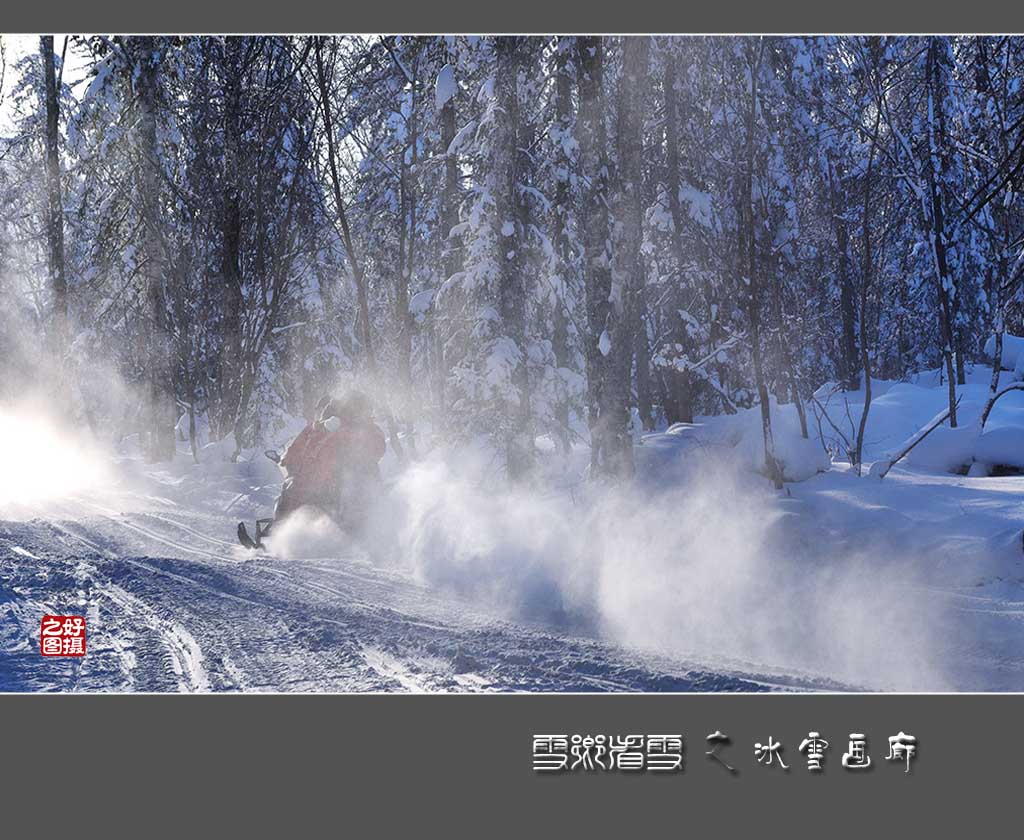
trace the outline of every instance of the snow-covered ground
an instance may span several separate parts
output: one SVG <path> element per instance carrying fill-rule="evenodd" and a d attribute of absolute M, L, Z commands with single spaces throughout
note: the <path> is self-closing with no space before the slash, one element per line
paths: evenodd
<path fill-rule="evenodd" d="M 48 508 L 46 516 L 0 523 L 0 689 L 8 691 L 575 691 L 750 690 L 834 687 L 834 682 L 735 664 L 711 670 L 687 659 L 625 649 L 586 629 L 553 622 L 511 620 L 495 607 L 431 588 L 407 572 L 371 562 L 358 546 L 336 547 L 330 557 L 250 558 L 230 541 L 236 517 L 180 505 L 169 495 L 134 496 L 74 497 Z M 38 651 L 39 620 L 43 614 L 83 614 L 88 620 L 88 655 L 81 660 L 41 658 Z"/>
<path fill-rule="evenodd" d="M 128 446 L 114 456 L 9 414 L 2 437 L 12 468 L 0 483 L 0 689 L 10 691 L 359 691 L 1024 690 L 1024 475 L 972 477 L 948 471 L 940 462 L 952 451 L 986 452 L 976 437 L 965 443 L 940 429 L 881 481 L 825 457 L 812 414 L 810 442 L 799 438 L 795 410 L 776 406 L 776 436 L 792 482 L 779 494 L 751 470 L 759 461 L 757 410 L 646 436 L 637 448 L 640 479 L 632 489 L 607 494 L 579 480 L 583 451 L 543 487 L 505 492 L 488 480 L 488 464 L 431 457 L 396 476 L 367 540 L 355 543 L 323 522 L 307 522 L 280 533 L 270 555 L 249 556 L 234 543 L 234 525 L 269 511 L 280 481 L 274 465 L 250 451 L 234 464 L 215 446 L 195 466 L 185 448 L 173 464 L 146 468 Z M 866 439 L 866 462 L 882 459 L 944 408 L 945 389 L 928 373 L 912 383 L 876 383 Z M 38 652 L 39 619 L 45 613 L 86 615 L 89 654 L 81 660 L 42 658 Z M 1003 397 L 987 425 L 986 437 L 1024 429 L 1024 392 Z M 979 366 L 961 390 L 961 425 L 970 430 L 987 392 L 989 371 Z M 837 427 L 860 417 L 860 394 L 829 394 L 825 388 L 818 394 Z M 994 446 L 1001 463 L 1012 463 L 1013 446 Z"/>

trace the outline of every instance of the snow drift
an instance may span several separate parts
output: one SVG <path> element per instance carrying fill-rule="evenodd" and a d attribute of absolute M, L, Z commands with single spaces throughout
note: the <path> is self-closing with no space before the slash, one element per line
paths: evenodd
<path fill-rule="evenodd" d="M 1020 374 L 1024 363 L 1024 337 L 1004 333 L 1003 338 L 1000 366 L 1001 370 L 1015 371 L 1016 378 L 1021 378 Z M 983 348 L 985 356 L 993 361 L 995 357 L 996 336 L 990 334 Z"/>

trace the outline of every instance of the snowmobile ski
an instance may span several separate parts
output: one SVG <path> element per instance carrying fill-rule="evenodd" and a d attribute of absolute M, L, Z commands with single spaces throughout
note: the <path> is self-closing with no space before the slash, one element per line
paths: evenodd
<path fill-rule="evenodd" d="M 272 519 L 257 519 L 255 525 L 255 540 L 251 537 L 244 522 L 238 522 L 237 534 L 240 544 L 244 547 L 250 550 L 266 550 L 263 541 L 263 537 L 267 535 L 274 520 Z"/>
<path fill-rule="evenodd" d="M 257 550 L 259 547 L 257 543 L 251 538 L 244 522 L 239 522 L 237 529 L 238 540 L 243 547 L 250 550 Z"/>

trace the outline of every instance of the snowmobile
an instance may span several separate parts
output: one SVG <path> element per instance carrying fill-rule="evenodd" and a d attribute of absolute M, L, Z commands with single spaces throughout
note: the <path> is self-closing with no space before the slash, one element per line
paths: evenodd
<path fill-rule="evenodd" d="M 251 551 L 264 549 L 264 538 L 270 533 L 273 526 L 301 508 L 311 506 L 325 513 L 345 532 L 351 536 L 357 537 L 361 535 L 365 527 L 370 505 L 384 488 L 378 471 L 374 469 L 370 475 L 342 477 L 336 503 L 328 505 L 311 502 L 288 504 L 283 512 L 280 499 L 274 516 L 255 520 L 255 536 L 251 535 L 245 522 L 238 522 L 237 535 L 240 545 Z M 280 466 L 282 458 L 276 450 L 266 450 L 265 456 Z M 282 498 L 287 494 L 289 482 L 287 478 Z"/>
<path fill-rule="evenodd" d="M 250 535 L 246 523 L 241 520 L 237 526 L 237 536 L 240 544 L 245 548 L 253 551 L 263 548 L 262 539 L 266 534 L 274 521 L 272 517 L 255 520 L 255 539 Z M 281 455 L 275 450 L 265 450 L 264 455 L 281 468 Z"/>

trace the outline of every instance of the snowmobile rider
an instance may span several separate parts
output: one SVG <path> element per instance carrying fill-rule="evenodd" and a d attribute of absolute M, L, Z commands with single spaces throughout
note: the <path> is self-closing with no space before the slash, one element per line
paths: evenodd
<path fill-rule="evenodd" d="M 373 423 L 369 399 L 357 390 L 340 399 L 324 397 L 318 404 L 320 418 L 307 426 L 286 449 L 280 461 L 286 477 L 272 520 L 257 521 L 257 542 L 269 533 L 274 524 L 303 506 L 313 506 L 330 515 L 347 530 L 358 530 L 364 522 L 369 503 L 380 485 L 379 462 L 386 449 L 384 433 Z"/>

